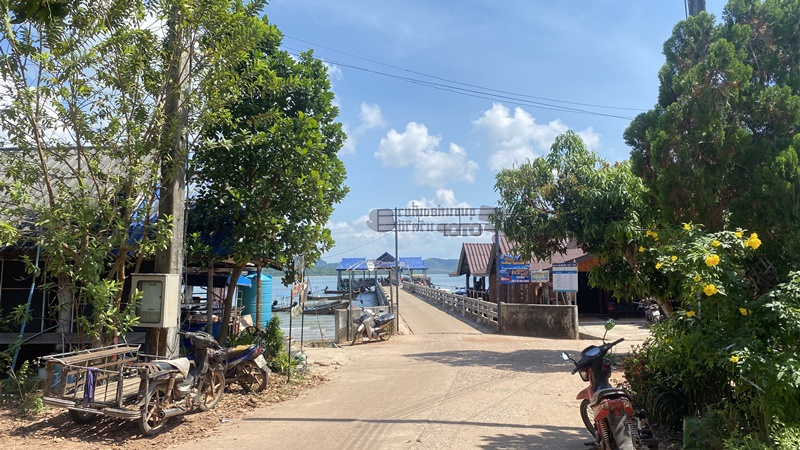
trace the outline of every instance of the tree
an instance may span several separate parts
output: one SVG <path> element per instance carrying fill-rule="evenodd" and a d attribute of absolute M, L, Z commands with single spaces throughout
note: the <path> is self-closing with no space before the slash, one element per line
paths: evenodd
<path fill-rule="evenodd" d="M 242 48 L 250 48 L 258 31 L 256 13 L 265 3 L 259 0 L 244 5 L 240 1 L 214 0 L 204 2 L 202 10 L 184 2 L 151 2 L 123 0 L 112 2 L 30 2 L 40 9 L 19 10 L 26 2 L 0 3 L 4 26 L 0 40 L 0 72 L 3 76 L 0 128 L 11 147 L 1 153 L 3 231 L 8 243 L 37 245 L 47 261 L 46 271 L 57 286 L 45 285 L 45 289 L 54 288 L 58 299 L 53 308 L 66 325 L 74 313 L 83 332 L 95 341 L 107 341 L 129 329 L 137 320 L 130 308 L 124 309 L 122 287 L 131 270 L 136 271 L 173 233 L 172 217 L 155 218 L 160 167 L 166 162 L 165 105 L 168 94 L 165 81 L 171 61 L 161 32 L 173 7 L 182 19 L 176 26 L 187 39 L 183 42 L 195 62 L 193 71 L 182 76 L 199 78 L 189 98 L 193 102 L 209 101 L 229 92 L 234 83 L 223 76 Z M 209 38 L 224 32 L 227 37 L 223 42 Z M 196 128 L 203 124 L 197 117 L 191 124 Z"/>
<path fill-rule="evenodd" d="M 557 137 L 548 155 L 497 173 L 495 188 L 500 197 L 498 214 L 494 218 L 495 225 L 518 246 L 515 250 L 524 255 L 531 254 L 540 259 L 548 258 L 557 252 L 565 252 L 567 242 L 574 241 L 586 252 L 595 255 L 599 264 L 591 269 L 588 279 L 592 285 L 608 290 L 621 300 L 653 295 L 660 300 L 666 311 L 672 310 L 664 300 L 669 297 L 668 281 L 643 259 L 639 249 L 651 239 L 658 212 L 649 202 L 649 193 L 641 180 L 632 173 L 629 162 L 607 163 L 594 152 L 587 150 L 580 137 L 570 131 Z"/>
<path fill-rule="evenodd" d="M 666 61 L 659 74 L 661 84 L 656 107 L 636 117 L 625 133 L 626 142 L 632 147 L 631 158 L 634 172 L 644 180 L 662 211 L 664 223 L 703 223 L 709 231 L 737 228 L 757 228 L 765 238 L 765 256 L 775 268 L 771 274 L 787 273 L 800 249 L 800 163 L 798 159 L 800 116 L 800 49 L 796 39 L 800 10 L 800 2 L 779 0 L 731 0 L 725 8 L 723 24 L 715 24 L 713 16 L 703 13 L 679 23 L 663 47 Z"/>
<path fill-rule="evenodd" d="M 235 74 L 239 91 L 214 112 L 194 151 L 191 165 L 197 185 L 189 220 L 195 241 L 206 242 L 206 251 L 194 255 L 229 260 L 233 265 L 232 280 L 237 278 L 246 264 L 254 260 L 265 261 L 272 267 L 286 269 L 287 282 L 291 280 L 294 273 L 290 263 L 295 255 L 305 255 L 308 260 L 316 260 L 334 244 L 326 225 L 335 205 L 346 196 L 344 165 L 337 155 L 345 136 L 339 123 L 325 66 L 308 51 L 295 60 L 287 52 L 278 50 L 281 35 L 273 25 L 270 32 L 241 60 Z M 230 322 L 234 287 L 232 282 L 226 297 L 223 324 Z M 228 326 L 223 326 L 219 341 L 226 341 Z"/>

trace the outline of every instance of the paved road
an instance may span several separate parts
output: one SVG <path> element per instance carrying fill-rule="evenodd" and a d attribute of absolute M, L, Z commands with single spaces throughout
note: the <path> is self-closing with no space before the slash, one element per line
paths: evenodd
<path fill-rule="evenodd" d="M 584 386 L 579 377 L 569 375 L 569 367 L 559 357 L 561 350 L 574 352 L 588 345 L 587 341 L 551 340 L 498 335 L 469 325 L 407 293 L 401 291 L 400 306 L 404 334 L 386 342 L 365 343 L 338 349 L 306 349 L 311 366 L 326 371 L 329 381 L 295 399 L 254 411 L 244 418 L 223 425 L 215 436 L 179 447 L 194 450 L 198 448 L 243 449 L 257 448 L 308 449 L 459 449 L 465 448 L 506 449 L 514 448 L 581 449 L 590 436 L 581 423 L 575 396 Z M 643 334 L 639 325 L 617 327 L 608 334 L 615 339 L 628 333 L 639 340 Z M 602 323 L 583 324 L 581 331 L 589 335 L 602 335 Z"/>

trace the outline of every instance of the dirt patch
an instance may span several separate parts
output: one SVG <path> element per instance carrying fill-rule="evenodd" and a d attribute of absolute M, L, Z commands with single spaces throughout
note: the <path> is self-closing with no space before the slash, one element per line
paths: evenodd
<path fill-rule="evenodd" d="M 176 444 L 198 440 L 213 434 L 221 424 L 240 417 L 254 409 L 293 398 L 328 381 L 323 375 L 307 374 L 287 383 L 285 376 L 273 375 L 267 389 L 260 394 L 245 394 L 236 384 L 231 384 L 217 407 L 207 412 L 198 411 L 169 419 L 165 429 L 157 436 L 149 437 L 141 434 L 137 422 L 103 417 L 89 425 L 76 424 L 69 417 L 65 409 L 51 408 L 36 416 L 22 415 L 10 405 L 0 405 L 0 440 L 5 448 L 24 448 L 28 450 L 48 449 L 57 446 L 58 450 L 87 449 L 104 449 L 135 450 L 172 447 Z"/>

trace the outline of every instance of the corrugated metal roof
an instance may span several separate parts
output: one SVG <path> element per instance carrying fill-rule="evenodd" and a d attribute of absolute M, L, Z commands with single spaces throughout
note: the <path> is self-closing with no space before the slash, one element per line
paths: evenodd
<path fill-rule="evenodd" d="M 580 262 L 593 256 L 586 253 L 580 248 L 578 248 L 575 242 L 569 242 L 565 254 L 557 253 L 550 258 L 543 260 L 539 260 L 530 255 L 531 260 L 530 267 L 531 270 L 547 270 L 551 268 L 553 264 L 568 262 Z M 501 235 L 500 240 L 500 254 L 515 254 L 514 250 L 515 242 L 508 240 L 506 236 Z M 488 264 L 488 268 L 487 272 L 490 273 L 494 271 L 496 265 L 495 258 L 491 258 Z M 491 249 L 494 251 L 494 244 Z"/>
<path fill-rule="evenodd" d="M 399 259 L 401 266 L 402 270 L 426 270 L 430 268 L 426 265 L 421 257 L 400 257 Z"/>
<path fill-rule="evenodd" d="M 493 244 L 489 243 L 463 243 L 461 252 L 457 269 L 454 274 L 457 276 L 463 275 L 478 276 L 485 276 L 488 268 L 492 252 Z"/>
<path fill-rule="evenodd" d="M 342 258 L 340 263 L 336 270 L 338 271 L 353 270 L 366 270 L 366 258 Z M 364 264 L 364 269 L 357 269 L 357 265 Z"/>

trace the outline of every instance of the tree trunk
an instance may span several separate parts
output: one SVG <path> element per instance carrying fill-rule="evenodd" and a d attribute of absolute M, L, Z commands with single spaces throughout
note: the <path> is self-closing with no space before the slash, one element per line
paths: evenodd
<path fill-rule="evenodd" d="M 242 272 L 245 264 L 241 264 L 234 267 L 228 287 L 220 333 L 219 340 L 220 345 L 225 346 L 227 345 L 230 323 L 232 312 L 232 304 L 238 278 Z"/>
<path fill-rule="evenodd" d="M 71 331 L 72 315 L 74 307 L 73 297 L 69 282 L 69 276 L 65 274 L 59 274 L 57 277 L 57 308 L 59 331 L 61 333 L 66 333 Z M 58 344 L 56 349 L 60 352 L 67 351 Z"/>

